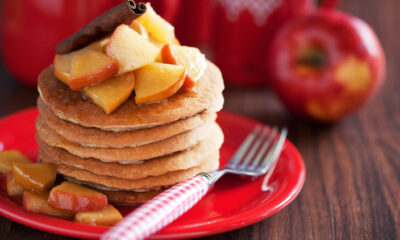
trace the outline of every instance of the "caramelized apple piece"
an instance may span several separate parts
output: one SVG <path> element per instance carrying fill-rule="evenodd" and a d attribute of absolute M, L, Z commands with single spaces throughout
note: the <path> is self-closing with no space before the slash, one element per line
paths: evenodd
<path fill-rule="evenodd" d="M 109 204 L 104 208 L 100 210 L 96 211 L 88 212 L 82 212 L 76 213 L 74 220 L 75 222 L 86 223 L 86 224 L 99 225 L 111 226 L 122 220 L 123 218 L 119 211 Z"/>
<path fill-rule="evenodd" d="M 47 192 L 41 193 L 37 193 L 29 191 L 25 191 L 23 194 L 23 206 L 26 210 L 30 211 L 44 214 L 58 217 L 63 218 L 72 218 L 75 214 L 72 212 L 56 209 L 48 205 L 48 199 L 49 193 Z"/>
<path fill-rule="evenodd" d="M 169 44 L 164 44 L 156 40 L 150 36 L 149 39 L 150 43 L 151 42 L 158 47 L 161 48 L 160 52 L 157 57 L 155 61 L 157 62 L 164 63 L 172 64 L 176 64 L 178 63 L 174 63 L 165 61 L 162 60 L 162 56 L 167 53 L 168 54 L 172 54 L 172 51 Z M 176 37 L 173 43 L 170 44 L 174 45 L 180 45 L 180 43 Z M 175 57 L 173 56 L 171 57 L 167 58 L 169 59 L 175 59 Z M 165 51 L 169 51 L 169 53 L 165 52 Z M 162 53 L 162 52 L 164 49 L 164 53 Z M 165 49 L 166 48 L 168 49 Z"/>
<path fill-rule="evenodd" d="M 136 19 L 136 20 L 144 26 L 149 34 L 157 40 L 163 43 L 170 43 L 174 42 L 175 38 L 174 27 L 155 12 L 149 3 L 147 3 L 146 6 L 146 11 L 143 15 Z"/>
<path fill-rule="evenodd" d="M 142 38 L 147 39 L 149 38 L 147 31 L 143 25 L 136 20 L 135 20 L 128 26 L 137 32 L 138 34 L 142 36 Z"/>
<path fill-rule="evenodd" d="M 16 196 L 21 195 L 23 194 L 25 190 L 21 185 L 16 182 L 14 177 L 12 171 L 11 171 L 7 173 L 6 184 L 6 188 L 8 195 L 12 196 Z"/>
<path fill-rule="evenodd" d="M 107 45 L 109 41 L 109 37 L 99 40 L 94 42 L 82 49 L 85 51 L 86 50 L 91 50 L 103 53 L 105 53 L 106 45 Z"/>
<path fill-rule="evenodd" d="M 106 48 L 106 54 L 111 57 L 118 60 L 120 69 L 119 74 L 127 73 L 143 66 L 150 63 L 154 62 L 159 52 L 159 49 L 148 41 L 140 36 L 137 32 L 125 24 L 121 24 L 114 31 Z"/>
<path fill-rule="evenodd" d="M 161 53 L 161 58 L 163 63 L 176 64 L 183 65 L 186 69 L 187 73 L 184 85 L 185 88 L 193 88 L 197 83 L 200 78 L 204 73 L 207 65 L 205 57 L 197 48 L 167 44 L 162 47 Z"/>
<path fill-rule="evenodd" d="M 87 97 L 91 99 L 94 103 L 102 108 L 108 114 L 112 112 L 120 106 L 124 102 L 128 99 L 134 89 L 135 85 L 135 76 L 133 72 L 132 72 L 119 76 L 113 77 L 98 85 L 86 88 L 81 91 Z"/>
<path fill-rule="evenodd" d="M 105 51 L 105 47 L 107 44 L 109 40 L 109 38 L 104 38 L 89 45 L 81 49 L 67 54 L 59 55 L 57 54 L 54 59 L 54 73 L 57 78 L 66 84 L 69 84 L 69 80 L 71 76 L 71 63 L 72 57 L 78 54 L 81 54 L 89 50 L 91 50 L 104 53 Z"/>
<path fill-rule="evenodd" d="M 177 59 L 174 54 L 173 52 L 170 44 L 165 44 L 162 48 L 160 54 L 161 60 L 163 63 L 172 64 L 178 64 Z"/>
<path fill-rule="evenodd" d="M 59 209 L 75 212 L 88 211 L 92 211 L 99 210 L 107 206 L 107 197 L 101 193 L 76 183 L 65 181 L 57 186 L 51 189 L 48 201 L 50 206 Z"/>
<path fill-rule="evenodd" d="M 6 173 L 12 170 L 12 163 L 15 162 L 19 162 L 28 163 L 30 162 L 28 158 L 23 155 L 18 151 L 14 150 L 8 150 L 0 152 L 0 173 Z"/>
<path fill-rule="evenodd" d="M 172 44 L 177 45 L 181 45 L 179 40 L 176 38 L 175 38 L 173 42 L 172 43 Z"/>
<path fill-rule="evenodd" d="M 150 36 L 149 35 L 149 39 L 148 39 L 150 43 L 151 43 L 159 49 L 161 49 L 165 44 L 155 39 L 154 37 Z"/>
<path fill-rule="evenodd" d="M 69 78 L 70 78 L 71 68 L 71 61 L 72 57 L 77 53 L 69 53 L 71 54 L 59 55 L 57 54 L 54 59 L 54 74 L 56 77 L 56 78 L 60 80 L 66 84 L 68 84 Z"/>
<path fill-rule="evenodd" d="M 48 163 L 24 163 L 14 162 L 12 171 L 16 182 L 24 187 L 25 189 L 35 191 L 41 192 L 46 191 L 54 184 L 56 177 L 56 166 L 52 164 Z"/>
<path fill-rule="evenodd" d="M 68 80 L 68 84 L 72 90 L 76 90 L 103 82 L 111 77 L 117 73 L 119 68 L 118 61 L 100 52 L 98 52 L 91 50 L 89 50 L 82 53 L 75 54 L 71 59 L 71 70 L 70 79 Z"/>
<path fill-rule="evenodd" d="M 136 103 L 138 104 L 157 101 L 159 100 L 166 99 L 176 93 L 180 89 L 183 84 L 185 77 L 185 70 L 184 66 L 159 63 L 153 63 L 145 66 L 135 71 L 136 82 L 135 91 L 136 94 L 135 99 Z"/>

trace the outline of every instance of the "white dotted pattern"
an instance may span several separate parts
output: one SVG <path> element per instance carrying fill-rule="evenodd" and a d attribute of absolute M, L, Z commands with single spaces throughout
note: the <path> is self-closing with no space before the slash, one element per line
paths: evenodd
<path fill-rule="evenodd" d="M 216 0 L 217 4 L 221 5 L 225 10 L 227 19 L 232 22 L 237 21 L 241 13 L 246 10 L 253 16 L 254 21 L 256 25 L 260 26 L 264 26 L 267 21 L 268 17 L 282 4 L 282 0 Z"/>
<path fill-rule="evenodd" d="M 127 216 L 123 220 L 113 227 L 100 238 L 103 240 L 134 240 L 145 239 L 169 224 L 188 210 L 194 205 L 207 193 L 209 186 L 206 178 L 200 176 L 196 176 L 165 191 Z"/>

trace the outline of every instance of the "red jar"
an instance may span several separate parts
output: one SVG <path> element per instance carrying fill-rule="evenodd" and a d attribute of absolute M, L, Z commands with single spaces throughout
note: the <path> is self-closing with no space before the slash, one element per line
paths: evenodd
<path fill-rule="evenodd" d="M 308 12 L 313 8 L 314 1 L 310 0 L 248 0 L 244 1 L 240 0 L 216 0 L 213 39 L 213 48 L 215 52 L 215 60 L 217 65 L 221 68 L 225 80 L 229 83 L 246 86 L 264 86 L 268 85 L 268 80 L 265 73 L 265 60 L 267 53 L 268 47 L 277 30 L 286 22 L 301 14 Z"/>

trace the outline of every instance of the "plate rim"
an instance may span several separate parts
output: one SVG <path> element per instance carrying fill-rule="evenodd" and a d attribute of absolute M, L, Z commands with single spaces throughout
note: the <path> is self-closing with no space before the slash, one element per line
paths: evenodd
<path fill-rule="evenodd" d="M 245 211 L 218 222 L 214 223 L 211 230 L 204 229 L 205 225 L 192 227 L 191 229 L 180 229 L 180 233 L 175 231 L 177 230 L 166 228 L 153 236 L 149 239 L 169 239 L 201 237 L 217 234 L 245 227 L 267 218 L 284 208 L 296 198 L 304 185 L 306 175 L 306 171 L 304 161 L 298 149 L 287 139 L 284 145 L 289 151 L 299 166 L 297 173 L 298 177 L 293 187 L 279 203 L 272 206 L 266 207 L 268 201 L 255 208 L 249 209 Z M 40 214 L 29 212 L 22 208 L 22 207 L 5 196 L 0 195 L 0 215 L 23 225 L 51 233 L 72 237 L 96 239 L 110 227 L 104 226 L 93 226 L 74 222 Z M 7 120 L 25 114 L 29 115 L 37 112 L 37 107 L 33 107 L 4 116 L 0 120 L 1 125 Z M 241 115 L 222 110 L 217 116 L 224 115 L 254 124 L 263 124 L 263 123 Z M 68 223 L 68 229 L 62 224 Z M 49 224 L 49 222 L 55 222 L 59 224 Z"/>

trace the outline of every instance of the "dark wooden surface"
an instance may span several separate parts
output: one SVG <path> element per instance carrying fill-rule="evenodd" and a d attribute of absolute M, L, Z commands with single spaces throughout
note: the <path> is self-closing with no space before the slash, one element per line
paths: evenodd
<path fill-rule="evenodd" d="M 341 3 L 340 8 L 365 19 L 377 31 L 386 52 L 388 72 L 385 84 L 374 100 L 356 114 L 333 126 L 317 126 L 295 119 L 286 112 L 272 93 L 267 90 L 251 90 L 228 88 L 225 92 L 226 103 L 225 109 L 245 115 L 269 124 L 285 125 L 289 127 L 289 139 L 297 146 L 304 158 L 307 170 L 307 178 L 303 189 L 299 196 L 287 207 L 266 220 L 242 229 L 210 237 L 203 239 L 357 239 L 400 239 L 400 80 L 400 40 L 399 36 L 400 16 L 400 0 L 346 0 Z M 35 105 L 36 90 L 21 86 L 8 74 L 0 62 L 0 117 L 8 114 Z M 0 239 L 71 239 L 64 237 L 50 234 L 29 228 L 0 217 Z"/>

